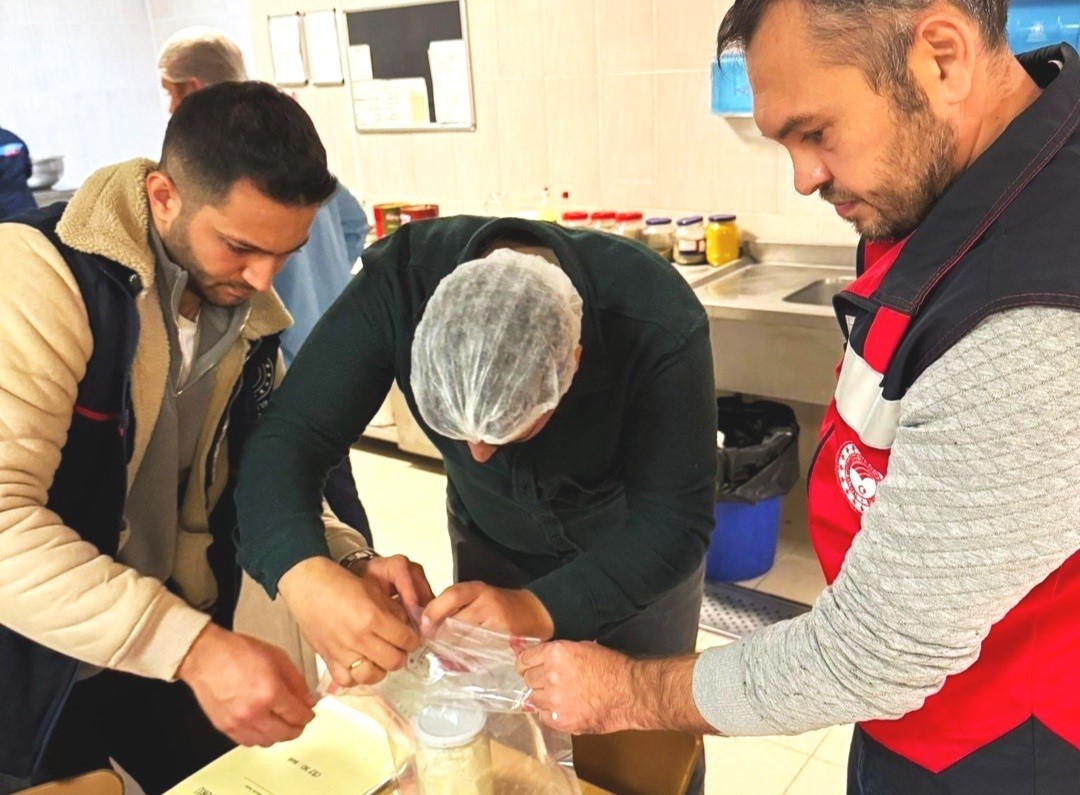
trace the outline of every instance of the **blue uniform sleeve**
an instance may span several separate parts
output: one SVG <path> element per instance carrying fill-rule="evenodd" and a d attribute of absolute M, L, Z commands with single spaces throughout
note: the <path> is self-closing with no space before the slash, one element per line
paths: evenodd
<path fill-rule="evenodd" d="M 346 245 L 350 266 L 360 257 L 369 227 L 369 223 L 365 213 L 359 202 L 340 182 L 338 188 L 331 201 L 335 203 L 340 218 L 340 222 Z"/>

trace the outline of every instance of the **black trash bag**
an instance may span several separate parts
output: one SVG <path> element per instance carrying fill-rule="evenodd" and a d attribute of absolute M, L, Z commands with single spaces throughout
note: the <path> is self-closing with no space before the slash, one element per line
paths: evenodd
<path fill-rule="evenodd" d="M 792 409 L 784 404 L 765 400 L 745 402 L 740 396 L 717 398 L 717 429 L 725 435 L 724 447 L 717 450 L 716 502 L 756 503 L 766 499 L 788 493 L 799 477 L 798 442 L 799 427 Z"/>

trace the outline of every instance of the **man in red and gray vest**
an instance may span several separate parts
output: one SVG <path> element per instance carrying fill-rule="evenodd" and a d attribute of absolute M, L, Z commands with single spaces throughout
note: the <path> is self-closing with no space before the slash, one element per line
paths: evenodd
<path fill-rule="evenodd" d="M 809 613 L 691 658 L 635 661 L 596 646 L 554 643 L 523 651 L 518 662 L 544 720 L 572 732 L 669 727 L 727 735 L 793 734 L 834 724 L 857 722 L 849 765 L 849 793 L 1072 793 L 1080 790 L 1080 394 L 1075 386 L 1080 354 L 1080 58 L 1066 44 L 1015 57 L 1005 47 L 1006 0 L 737 0 L 720 27 L 718 47 L 744 46 L 759 129 L 789 151 L 799 193 L 818 193 L 862 233 L 857 279 L 834 303 L 847 345 L 809 476 L 809 530 L 829 586 Z"/>

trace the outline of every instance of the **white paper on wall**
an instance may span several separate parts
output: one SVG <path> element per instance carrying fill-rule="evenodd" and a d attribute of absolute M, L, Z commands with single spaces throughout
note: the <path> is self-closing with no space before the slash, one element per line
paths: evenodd
<path fill-rule="evenodd" d="M 431 41 L 428 50 L 428 56 L 432 79 L 436 124 L 456 124 L 469 123 L 471 119 L 471 108 L 466 44 L 464 40 Z"/>
<path fill-rule="evenodd" d="M 371 52 L 370 46 L 366 44 L 360 45 L 353 45 L 348 48 L 348 54 L 351 81 L 369 81 L 373 79 Z"/>
<path fill-rule="evenodd" d="M 298 13 L 289 15 L 269 16 L 268 24 L 271 54 L 274 71 L 274 82 L 279 85 L 304 85 L 307 81 L 306 72 L 302 49 L 302 18 Z"/>
<path fill-rule="evenodd" d="M 352 87 L 356 125 L 365 128 L 402 128 L 429 123 L 427 84 L 423 78 L 402 78 L 404 79 L 353 81 Z"/>
<path fill-rule="evenodd" d="M 305 39 L 308 70 L 311 83 L 319 85 L 339 85 L 345 82 L 341 64 L 337 25 L 337 16 L 335 10 L 328 11 L 310 12 L 304 15 L 303 28 Z"/>

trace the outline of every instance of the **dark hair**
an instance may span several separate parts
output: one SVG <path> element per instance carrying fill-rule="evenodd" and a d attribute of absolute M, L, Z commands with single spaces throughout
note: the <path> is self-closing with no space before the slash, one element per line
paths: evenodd
<path fill-rule="evenodd" d="M 271 85 L 257 81 L 222 83 L 197 90 L 185 98 L 172 116 L 166 129 L 161 160 L 161 169 L 211 203 L 222 200 L 238 180 L 247 179 L 262 193 L 276 202 L 294 206 L 319 204 L 331 196 L 338 183 L 327 167 L 326 153 L 311 119 L 298 103 Z"/>
<path fill-rule="evenodd" d="M 915 16 L 936 0 L 795 0 L 801 4 L 808 18 L 810 33 L 832 61 L 861 68 L 874 91 L 901 89 L 902 94 L 909 94 L 914 85 L 908 73 L 907 58 L 913 41 Z M 717 55 L 736 47 L 746 48 L 754 37 L 766 12 L 781 0 L 736 0 L 720 25 L 717 37 Z M 1008 0 L 946 0 L 977 24 L 986 45 L 991 49 L 1004 47 Z M 901 96 L 901 105 L 911 97 Z"/>

